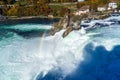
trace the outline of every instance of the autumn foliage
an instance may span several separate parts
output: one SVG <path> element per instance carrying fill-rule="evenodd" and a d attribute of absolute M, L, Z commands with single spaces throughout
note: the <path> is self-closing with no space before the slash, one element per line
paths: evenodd
<path fill-rule="evenodd" d="M 50 14 L 51 15 L 58 16 L 60 17 L 65 15 L 67 8 L 65 7 L 56 8 L 56 6 L 52 7 L 48 4 L 51 3 L 59 3 L 70 2 L 74 2 L 77 0 L 21 0 L 12 2 L 14 1 L 12 0 L 7 0 L 5 1 L 0 1 L 0 5 L 4 5 L 4 7 L 2 7 L 2 13 L 3 11 L 2 15 L 11 16 L 19 16 L 17 17 L 26 16 L 39 16 L 43 15 L 41 16 L 46 16 Z M 7 7 L 7 5 L 15 5 L 11 7 Z"/>
<path fill-rule="evenodd" d="M 109 0 L 84 0 L 86 1 L 77 3 L 77 7 L 79 8 L 86 5 L 90 5 L 90 6 L 92 10 L 97 10 L 97 8 L 99 5 L 103 5 L 103 6 L 109 3 L 111 1 Z"/>

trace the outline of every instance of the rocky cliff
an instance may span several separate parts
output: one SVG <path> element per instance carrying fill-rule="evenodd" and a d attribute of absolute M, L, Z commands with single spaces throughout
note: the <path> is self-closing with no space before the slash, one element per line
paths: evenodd
<path fill-rule="evenodd" d="M 58 23 L 54 23 L 53 28 L 52 28 L 50 33 L 52 34 L 50 35 L 53 35 L 57 32 L 63 29 L 65 29 L 65 32 L 63 33 L 63 37 L 67 36 L 72 30 L 79 30 L 81 28 L 80 25 L 81 21 L 84 19 L 94 19 L 92 18 L 99 19 L 103 19 L 107 17 L 108 17 L 111 12 L 107 12 L 105 13 L 101 13 L 103 14 L 97 13 L 95 13 L 91 15 L 88 13 L 89 14 L 84 14 L 78 15 L 70 14 L 70 18 L 68 18 L 68 15 L 65 15 Z"/>

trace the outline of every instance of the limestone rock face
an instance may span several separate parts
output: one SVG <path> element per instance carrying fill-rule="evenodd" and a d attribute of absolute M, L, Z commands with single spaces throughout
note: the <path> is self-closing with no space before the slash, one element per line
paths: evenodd
<path fill-rule="evenodd" d="M 63 38 L 67 36 L 73 29 L 72 27 L 68 27 L 66 31 L 64 32 L 62 36 Z"/>
<path fill-rule="evenodd" d="M 82 20 L 85 19 L 103 19 L 107 17 L 108 17 L 111 12 L 107 12 L 109 13 L 104 13 L 104 15 L 102 14 L 103 15 L 98 15 L 98 13 L 94 13 L 93 15 L 88 14 L 74 15 L 69 15 L 69 18 L 66 14 L 58 23 L 55 23 L 53 28 L 51 30 L 51 34 L 53 35 L 57 32 L 63 29 L 67 29 L 66 30 L 63 34 L 62 36 L 65 37 L 73 30 L 79 30 L 81 28 L 80 25 Z"/>
<path fill-rule="evenodd" d="M 68 26 L 67 27 L 68 19 L 66 16 L 62 18 L 58 23 L 54 23 L 53 27 L 50 32 L 50 34 L 54 35 L 54 34 L 62 29 L 66 29 Z"/>
<path fill-rule="evenodd" d="M 80 29 L 80 21 L 79 20 L 81 19 L 77 19 L 82 17 L 80 17 L 72 16 L 70 21 L 68 26 L 68 18 L 66 17 L 62 18 L 58 23 L 55 23 L 53 28 L 51 29 L 50 34 L 53 35 L 57 32 L 63 29 L 66 29 L 66 31 L 64 32 L 62 36 L 63 36 L 63 38 L 67 36 L 73 29 L 76 30 Z M 74 21 L 76 17 L 76 21 L 74 23 Z"/>

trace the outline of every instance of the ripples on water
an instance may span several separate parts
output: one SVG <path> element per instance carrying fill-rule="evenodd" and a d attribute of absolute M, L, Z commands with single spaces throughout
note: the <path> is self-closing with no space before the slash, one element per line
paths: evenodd
<path fill-rule="evenodd" d="M 16 20 L 11 20 L 0 22 L 0 31 L 1 29 L 0 33 L 2 33 L 0 35 L 6 36 L 6 33 L 11 33 L 9 32 L 13 33 L 17 33 L 16 34 L 26 38 L 31 38 L 33 36 L 34 37 L 38 37 L 44 32 L 47 30 L 49 30 L 54 22 L 56 22 L 60 19 L 46 19 L 36 18 L 32 18 L 34 19 L 30 19 Z"/>

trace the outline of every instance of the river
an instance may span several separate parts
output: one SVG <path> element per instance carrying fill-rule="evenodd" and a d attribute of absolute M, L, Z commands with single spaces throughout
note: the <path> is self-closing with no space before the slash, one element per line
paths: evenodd
<path fill-rule="evenodd" d="M 0 29 L 0 80 L 119 80 L 120 78 L 120 47 L 120 25 L 116 24 L 109 26 L 104 27 L 100 27 L 87 31 L 87 33 L 81 35 L 81 31 L 72 31 L 67 37 L 63 38 L 62 37 L 61 35 L 63 34 L 64 30 L 62 30 L 58 32 L 53 36 L 48 35 L 47 33 L 52 26 L 53 21 L 35 19 L 35 20 L 14 21 L 10 21 L 2 23 L 1 22 Z"/>

